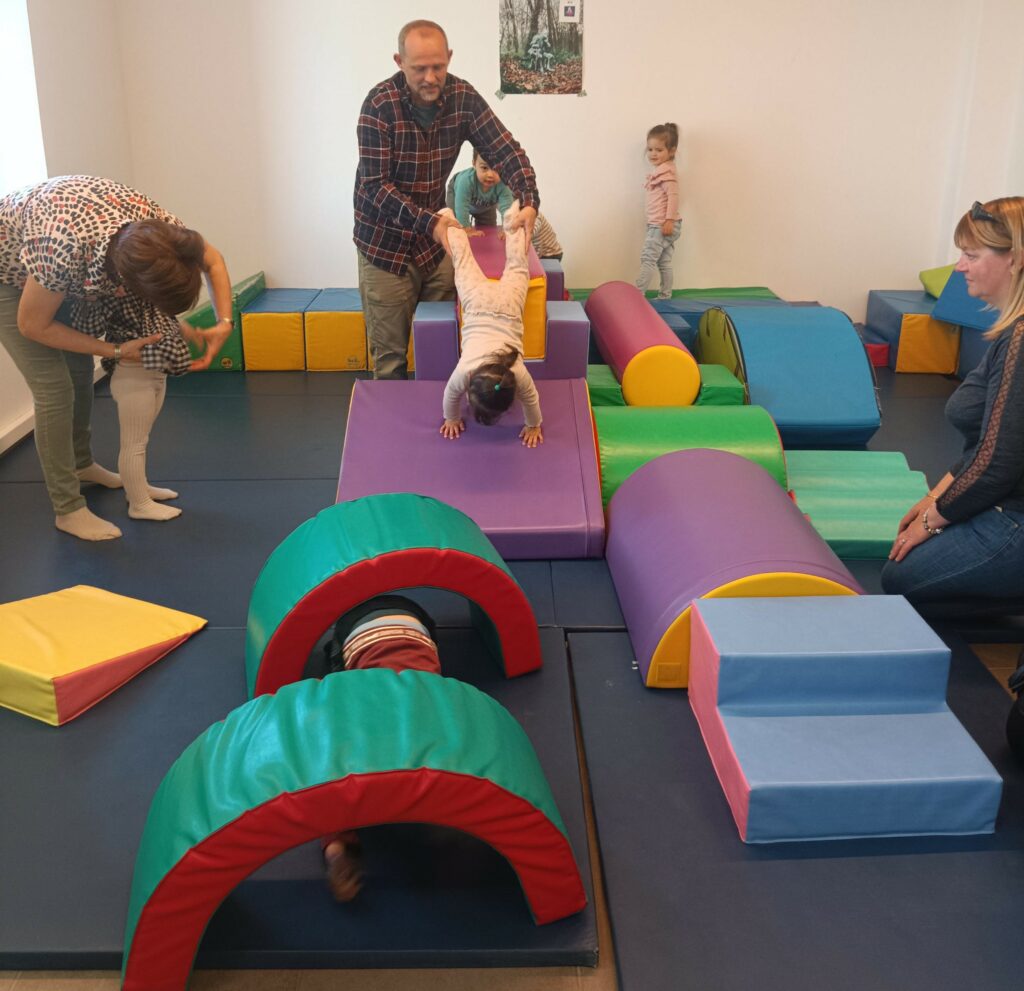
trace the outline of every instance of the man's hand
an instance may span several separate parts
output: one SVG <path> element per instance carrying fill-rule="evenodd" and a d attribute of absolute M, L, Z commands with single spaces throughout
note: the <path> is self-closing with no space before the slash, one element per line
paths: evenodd
<path fill-rule="evenodd" d="M 447 439 L 457 439 L 464 430 L 465 426 L 464 421 L 460 419 L 451 420 L 445 419 L 440 429 L 441 435 Z"/>
<path fill-rule="evenodd" d="M 536 221 L 537 213 L 536 209 L 532 207 L 521 207 L 518 215 L 510 226 L 511 231 L 521 228 L 525 230 L 527 243 L 532 240 L 533 232 Z"/>

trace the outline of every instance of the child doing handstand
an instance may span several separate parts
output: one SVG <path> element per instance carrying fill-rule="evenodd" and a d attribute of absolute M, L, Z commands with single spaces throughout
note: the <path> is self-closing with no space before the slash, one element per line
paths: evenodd
<path fill-rule="evenodd" d="M 504 214 L 506 262 L 500 281 L 490 280 L 483 274 L 470 248 L 466 231 L 449 227 L 448 239 L 455 270 L 455 282 L 462 310 L 461 357 L 444 390 L 442 435 L 448 439 L 457 439 L 466 427 L 460 410 L 462 395 L 468 394 L 469 405 L 477 422 L 492 426 L 508 410 L 515 398 L 520 399 L 526 423 L 520 434 L 523 444 L 532 448 L 543 442 L 542 419 L 537 389 L 522 360 L 523 313 L 529 282 L 525 230 L 511 228 L 520 210 L 515 202 Z"/>

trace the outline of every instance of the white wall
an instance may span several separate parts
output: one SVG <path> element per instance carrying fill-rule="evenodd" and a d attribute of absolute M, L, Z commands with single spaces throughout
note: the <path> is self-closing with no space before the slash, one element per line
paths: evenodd
<path fill-rule="evenodd" d="M 1017 45 L 990 46 L 992 37 L 1024 37 L 1024 5 L 1017 0 L 781 0 L 767 6 L 754 0 L 651 0 L 634 12 L 594 0 L 586 7 L 585 97 L 492 97 L 497 87 L 497 5 L 397 1 L 385 6 L 305 0 L 287 6 L 267 1 L 119 0 L 116 4 L 135 182 L 223 248 L 237 277 L 263 267 L 273 285 L 355 285 L 351 190 L 357 156 L 354 129 L 360 102 L 371 85 L 390 74 L 397 28 L 413 16 L 435 17 L 450 29 L 454 72 L 472 80 L 526 147 L 539 173 L 544 207 L 564 243 L 569 284 L 580 287 L 634 275 L 642 234 L 642 150 L 647 126 L 671 118 L 681 126 L 685 232 L 677 256 L 677 286 L 763 284 L 790 298 L 818 298 L 862 318 L 868 288 L 914 286 L 917 270 L 952 259 L 950 232 L 954 219 L 973 199 L 1022 190 L 1010 171 L 1021 163 L 1018 116 L 1024 80 L 1024 54 Z"/>
<path fill-rule="evenodd" d="M 766 6 L 758 0 L 651 0 L 634 11 L 594 0 L 586 7 L 585 96 L 496 98 L 497 5 L 399 0 L 386 5 L 299 0 L 287 6 L 268 0 L 79 0 L 29 0 L 49 171 L 96 171 L 132 181 L 224 249 L 236 278 L 263 267 L 276 285 L 355 285 L 351 192 L 356 159 L 355 118 L 368 88 L 391 73 L 397 28 L 413 16 L 435 17 L 449 28 L 455 72 L 473 81 L 528 150 L 540 177 L 543 205 L 565 245 L 569 285 L 584 286 L 634 275 L 642 234 L 643 142 L 647 126 L 671 118 L 681 126 L 680 168 L 684 192 L 684 234 L 677 256 L 677 286 L 764 284 L 791 298 L 818 298 L 862 317 L 867 289 L 914 285 L 917 270 L 953 258 L 949 237 L 955 217 L 974 199 L 1022 191 L 1024 52 L 1018 44 L 992 46 L 991 39 L 1024 37 L 1024 5 L 1018 0 L 781 0 Z"/>

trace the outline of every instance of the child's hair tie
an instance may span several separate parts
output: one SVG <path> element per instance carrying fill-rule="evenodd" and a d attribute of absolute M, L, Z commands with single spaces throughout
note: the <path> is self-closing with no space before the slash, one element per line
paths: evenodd
<path fill-rule="evenodd" d="M 499 391 L 501 387 L 501 383 L 500 382 L 494 385 L 494 391 Z"/>

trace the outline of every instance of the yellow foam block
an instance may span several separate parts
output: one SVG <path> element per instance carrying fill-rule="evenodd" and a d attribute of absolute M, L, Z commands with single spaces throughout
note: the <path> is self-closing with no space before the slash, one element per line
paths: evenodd
<path fill-rule="evenodd" d="M 546 277 L 540 276 L 531 279 L 528 286 L 523 318 L 524 324 L 523 353 L 525 359 L 544 358 L 546 343 Z"/>
<path fill-rule="evenodd" d="M 805 574 L 785 572 L 751 575 L 727 583 L 706 593 L 702 598 L 725 598 L 856 595 L 854 591 L 829 579 Z M 684 688 L 688 686 L 691 607 L 687 607 L 670 625 L 654 651 L 647 674 L 646 686 L 656 688 Z"/>
<path fill-rule="evenodd" d="M 905 314 L 902 320 L 895 372 L 918 373 L 955 374 L 958 365 L 960 334 L 959 327 L 930 317 L 926 314 Z"/>
<path fill-rule="evenodd" d="M 305 345 L 302 313 L 242 313 L 241 322 L 246 371 L 305 370 Z"/>
<path fill-rule="evenodd" d="M 361 370 L 367 368 L 367 353 L 365 323 L 362 312 L 337 312 L 307 311 L 304 316 L 306 368 L 312 371 Z"/>
<path fill-rule="evenodd" d="M 701 385 L 699 366 L 690 353 L 682 349 L 666 345 L 655 345 L 638 352 L 623 369 L 621 384 L 623 397 L 629 406 L 691 406 L 696 399 Z"/>
<path fill-rule="evenodd" d="M 58 726 L 83 713 L 206 625 L 205 619 L 85 585 L 0 605 L 0 706 Z"/>

